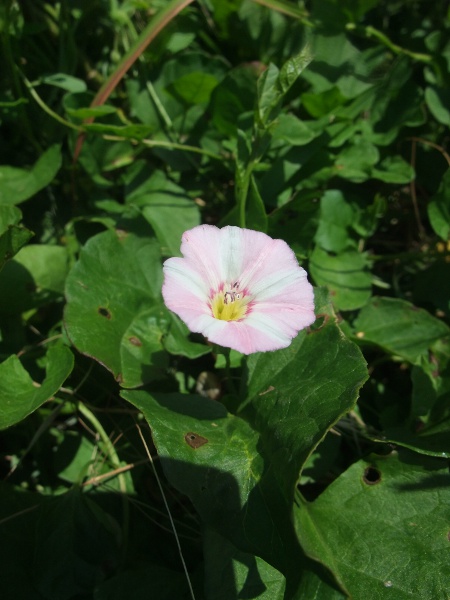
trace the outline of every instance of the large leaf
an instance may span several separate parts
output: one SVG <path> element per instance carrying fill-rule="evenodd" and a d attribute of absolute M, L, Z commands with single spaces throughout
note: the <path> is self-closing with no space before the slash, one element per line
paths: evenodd
<path fill-rule="evenodd" d="M 152 430 L 152 436 L 165 474 L 171 484 L 189 497 L 205 524 L 231 542 L 239 551 L 259 556 L 283 573 L 290 569 L 300 557 L 290 519 L 290 509 L 284 505 L 270 469 L 270 461 L 266 462 L 258 450 L 259 435 L 244 420 L 228 413 L 223 405 L 206 398 L 181 394 L 154 395 L 141 391 L 123 391 L 122 396 L 141 410 Z"/>
<path fill-rule="evenodd" d="M 316 292 L 316 312 L 324 322 L 320 328 L 309 333 L 301 332 L 288 349 L 272 353 L 257 353 L 248 358 L 248 395 L 253 404 L 255 426 L 261 434 L 264 445 L 272 460 L 276 475 L 287 498 L 292 499 L 293 492 L 300 470 L 310 454 L 337 420 L 354 407 L 359 389 L 367 378 L 367 371 L 365 361 L 358 348 L 345 337 L 337 326 L 328 300 L 324 296 L 322 289 Z"/>
<path fill-rule="evenodd" d="M 0 365 L 0 429 L 4 429 L 21 421 L 47 401 L 54 396 L 71 372 L 73 368 L 73 354 L 66 346 L 56 345 L 49 349 L 46 358 L 47 363 L 45 379 L 40 383 L 33 381 L 30 375 L 22 365 L 18 357 L 14 354 Z"/>
<path fill-rule="evenodd" d="M 448 560 L 448 506 L 450 502 L 450 478 L 446 461 L 422 458 L 418 460 L 406 452 L 392 453 L 385 457 L 372 455 L 369 459 L 355 463 L 312 503 L 303 502 L 294 510 L 299 540 L 308 554 L 328 567 L 351 597 L 357 600 L 369 597 L 378 600 L 390 599 L 403 600 L 441 598 L 450 582 L 450 568 Z"/>
<path fill-rule="evenodd" d="M 361 311 L 354 324 L 357 337 L 363 342 L 375 344 L 392 354 L 397 355 L 412 363 L 417 362 L 421 355 L 425 354 L 436 340 L 450 335 L 450 329 L 444 322 L 434 317 L 424 310 L 416 307 L 408 302 L 398 299 L 380 297 L 374 299 L 365 307 Z"/>
<path fill-rule="evenodd" d="M 18 204 L 28 199 L 45 187 L 52 181 L 59 170 L 62 162 L 60 145 L 54 145 L 47 150 L 30 169 L 24 169 L 7 166 L 0 166 L 0 204 Z"/>
<path fill-rule="evenodd" d="M 103 232 L 90 239 L 82 250 L 79 260 L 68 275 L 66 289 L 67 303 L 65 311 L 65 324 L 69 337 L 78 350 L 94 358 L 106 366 L 125 387 L 135 387 L 145 382 L 162 376 L 167 365 L 167 358 L 161 343 L 166 328 L 161 321 L 161 304 L 160 295 L 162 276 L 158 243 L 154 239 L 121 230 Z"/>

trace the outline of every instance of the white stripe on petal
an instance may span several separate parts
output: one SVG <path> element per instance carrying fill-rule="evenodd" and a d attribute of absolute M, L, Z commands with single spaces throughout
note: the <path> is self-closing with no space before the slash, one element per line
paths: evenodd
<path fill-rule="evenodd" d="M 163 295 L 168 294 L 172 296 L 178 296 L 181 300 L 184 293 L 189 292 L 198 298 L 199 302 L 207 302 L 210 290 L 207 280 L 202 277 L 187 261 L 181 258 L 174 257 L 165 261 L 163 268 L 164 276 Z"/>

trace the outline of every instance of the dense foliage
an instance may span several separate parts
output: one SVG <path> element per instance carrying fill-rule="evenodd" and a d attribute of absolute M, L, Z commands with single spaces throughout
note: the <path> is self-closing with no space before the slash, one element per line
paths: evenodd
<path fill-rule="evenodd" d="M 6 0 L 0 4 L 1 69 L 0 74 L 0 334 L 0 595 L 4 600 L 228 599 L 446 599 L 450 588 L 450 328 L 450 17 L 445 0 L 263 0 L 60 0 Z M 245 356 L 214 347 L 193 333 L 162 304 L 162 260 L 179 255 L 182 232 L 199 224 L 234 225 L 262 231 L 288 242 L 314 285 L 317 320 L 284 350 Z"/>

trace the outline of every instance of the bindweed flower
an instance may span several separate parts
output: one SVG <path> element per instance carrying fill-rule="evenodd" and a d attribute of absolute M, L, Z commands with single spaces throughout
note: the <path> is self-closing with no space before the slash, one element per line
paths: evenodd
<path fill-rule="evenodd" d="M 313 289 L 307 278 L 305 270 L 299 265 L 293 252 L 283 240 L 273 239 L 263 233 L 232 226 L 228 226 L 221 229 L 210 225 L 201 225 L 183 233 L 181 251 L 184 258 L 170 257 L 164 264 L 164 281 L 162 292 L 165 304 L 183 320 L 191 331 L 203 334 L 212 342 L 248 354 L 261 351 L 271 351 L 287 347 L 300 330 L 313 323 L 315 319 Z"/>

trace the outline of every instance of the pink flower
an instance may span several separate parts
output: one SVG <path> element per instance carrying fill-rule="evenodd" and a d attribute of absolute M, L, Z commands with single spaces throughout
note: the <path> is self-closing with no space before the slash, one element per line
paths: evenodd
<path fill-rule="evenodd" d="M 170 258 L 164 262 L 164 281 L 162 292 L 166 306 L 182 318 L 191 331 L 203 334 L 212 342 L 248 354 L 261 351 L 271 351 L 287 347 L 300 330 L 313 323 L 315 319 L 313 288 L 307 280 L 307 273 L 298 264 L 293 252 L 284 241 L 271 238 L 263 233 L 231 226 L 220 229 L 210 225 L 201 225 L 183 233 L 181 251 L 185 258 Z"/>

